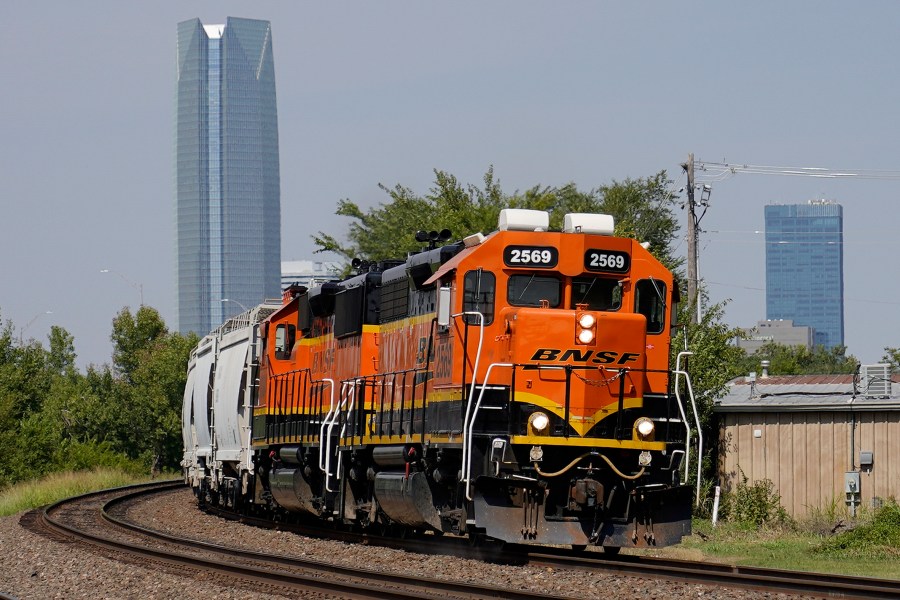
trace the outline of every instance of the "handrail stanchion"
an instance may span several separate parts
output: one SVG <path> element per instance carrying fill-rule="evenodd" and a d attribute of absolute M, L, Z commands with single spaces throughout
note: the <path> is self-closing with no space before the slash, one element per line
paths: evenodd
<path fill-rule="evenodd" d="M 700 498 L 703 444 L 703 435 L 691 382 L 690 377 L 687 372 L 681 369 L 681 360 L 683 356 L 691 356 L 693 353 L 689 351 L 682 351 L 677 355 L 675 372 L 676 376 L 675 389 L 676 397 L 680 406 L 681 401 L 678 383 L 678 379 L 680 375 L 684 375 L 694 415 L 698 437 L 697 476 L 695 506 L 699 506 Z M 686 445 L 687 450 L 690 444 L 689 436 Z M 686 454 L 686 464 L 689 464 L 689 458 Z M 685 417 L 685 423 L 687 428 L 687 421 Z"/>

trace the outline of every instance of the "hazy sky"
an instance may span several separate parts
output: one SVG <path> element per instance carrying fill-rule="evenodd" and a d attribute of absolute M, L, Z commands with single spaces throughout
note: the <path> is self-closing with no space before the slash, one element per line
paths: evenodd
<path fill-rule="evenodd" d="M 175 329 L 173 146 L 176 23 L 197 16 L 206 24 L 223 23 L 226 16 L 266 19 L 272 22 L 280 138 L 283 260 L 312 258 L 311 235 L 320 230 L 342 235 L 348 222 L 333 215 L 337 202 L 346 197 L 368 208 L 387 199 L 376 184 L 401 184 L 426 193 L 437 167 L 476 185 L 491 164 L 505 191 L 573 182 L 585 191 L 617 180 L 669 171 L 675 191 L 685 183 L 680 165 L 692 151 L 698 159 L 755 165 L 900 170 L 900 86 L 898 82 L 900 2 L 799 2 L 421 2 L 7 2 L 0 25 L 0 319 L 44 342 L 51 324 L 61 325 L 74 335 L 79 365 L 109 362 L 111 320 L 123 306 L 138 307 L 140 286 L 145 300 Z M 845 208 L 845 342 L 862 362 L 877 362 L 884 346 L 900 346 L 900 281 L 896 270 L 899 181 L 853 180 L 738 174 L 714 184 L 711 207 L 702 223 L 700 271 L 714 301 L 730 299 L 725 315 L 733 325 L 748 326 L 765 317 L 763 211 L 765 203 L 800 203 L 817 197 L 838 200 Z"/>

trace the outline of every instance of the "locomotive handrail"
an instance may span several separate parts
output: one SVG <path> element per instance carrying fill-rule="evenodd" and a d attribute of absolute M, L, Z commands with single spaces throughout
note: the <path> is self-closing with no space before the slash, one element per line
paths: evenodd
<path fill-rule="evenodd" d="M 488 368 L 483 382 L 480 386 L 480 392 L 474 409 L 472 410 L 471 419 L 468 423 L 464 422 L 464 439 L 463 450 L 464 480 L 466 483 L 466 496 L 467 500 L 474 500 L 471 496 L 471 448 L 473 441 L 473 434 L 475 418 L 481 405 L 482 400 L 490 379 L 491 372 L 494 367 L 506 367 L 515 368 L 515 363 L 492 363 Z M 467 406 L 467 420 L 469 413 L 469 409 Z M 473 382 L 472 389 L 476 386 Z"/>
<path fill-rule="evenodd" d="M 675 387 L 676 405 L 680 413 L 682 422 L 684 425 L 686 430 L 684 458 L 685 465 L 689 465 L 690 455 L 690 441 L 691 429 L 683 406 L 682 405 L 680 395 L 677 388 L 678 378 L 681 371 L 674 371 L 676 378 Z M 689 473 L 686 466 L 684 475 L 682 479 L 683 484 L 687 483 Z"/>
<path fill-rule="evenodd" d="M 348 398 L 354 396 L 355 388 L 355 382 L 346 382 L 342 382 L 341 399 L 339 406 L 333 412 L 330 422 L 326 422 L 323 428 L 327 425 L 328 432 L 325 436 L 324 443 L 324 451 L 320 449 L 320 463 L 322 459 L 321 454 L 324 452 L 325 471 L 325 488 L 327 492 L 335 492 L 329 486 L 331 454 L 330 447 L 330 441 L 334 427 L 336 424 L 344 407 L 348 404 Z M 322 435 L 320 435 L 320 446 L 322 442 Z"/>
<path fill-rule="evenodd" d="M 469 420 L 472 403 L 474 397 L 475 385 L 482 348 L 484 336 L 484 316 L 481 312 L 473 311 L 466 311 L 451 315 L 452 319 L 462 316 L 477 316 L 479 323 L 479 340 L 473 370 L 473 381 L 470 387 L 469 398 L 467 404 L 466 412 L 463 423 L 463 444 L 461 461 L 464 468 L 467 463 L 468 448 L 469 444 L 466 433 L 466 426 Z M 467 499 L 472 500 L 469 496 L 469 489 L 468 474 L 465 470 L 466 490 Z M 463 370 L 465 370 L 465 359 L 463 362 Z"/>
<path fill-rule="evenodd" d="M 319 460 L 319 469 L 325 471 L 323 444 L 325 427 L 334 410 L 334 380 L 330 378 L 323 378 L 322 381 L 328 383 L 330 391 L 330 407 L 328 412 L 322 422 L 320 430 L 319 443 L 320 447 Z"/>
<path fill-rule="evenodd" d="M 691 356 L 694 352 L 686 351 L 682 351 L 677 355 L 676 362 L 676 369 L 674 372 L 676 376 L 675 387 L 676 398 L 680 408 L 681 400 L 678 383 L 678 379 L 680 375 L 684 376 L 689 394 L 697 428 L 698 438 L 697 475 L 695 506 L 699 506 L 700 498 L 701 474 L 701 468 L 703 445 L 703 437 L 694 395 L 689 374 L 685 371 L 681 369 L 681 360 L 683 356 Z M 687 452 L 690 446 L 690 436 L 688 432 L 687 441 L 685 445 L 686 451 L 685 463 L 689 465 L 689 455 Z M 687 468 L 686 466 L 684 483 L 687 483 Z M 686 427 L 688 427 L 686 416 L 684 417 Z"/>

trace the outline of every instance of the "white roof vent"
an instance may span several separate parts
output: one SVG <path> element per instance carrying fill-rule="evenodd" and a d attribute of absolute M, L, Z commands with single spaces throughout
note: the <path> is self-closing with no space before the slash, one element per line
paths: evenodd
<path fill-rule="evenodd" d="M 467 248 L 479 245 L 484 241 L 485 237 L 481 232 L 477 232 L 479 233 L 472 234 L 468 236 L 463 239 L 464 247 Z"/>
<path fill-rule="evenodd" d="M 500 231 L 547 231 L 549 227 L 549 213 L 544 211 L 525 209 L 517 209 L 507 208 L 500 211 L 498 227 Z"/>
<path fill-rule="evenodd" d="M 611 236 L 614 232 L 614 220 L 613 215 L 586 213 L 571 213 L 565 215 L 564 220 L 563 233 L 580 233 L 604 235 Z"/>
<path fill-rule="evenodd" d="M 860 390 L 863 395 L 868 398 L 889 398 L 891 395 L 891 372 L 889 364 L 876 364 L 872 365 L 862 365 L 860 369 Z"/>

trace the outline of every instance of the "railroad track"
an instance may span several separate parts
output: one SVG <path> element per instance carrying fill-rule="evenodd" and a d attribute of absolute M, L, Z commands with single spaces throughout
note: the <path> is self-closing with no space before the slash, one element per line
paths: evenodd
<path fill-rule="evenodd" d="M 43 528 L 55 537 L 79 540 L 118 556 L 125 555 L 143 563 L 150 560 L 188 575 L 192 572 L 216 573 L 219 582 L 233 581 L 234 585 L 262 592 L 292 594 L 300 590 L 332 597 L 359 598 L 504 598 L 528 600 L 562 597 L 466 584 L 419 577 L 412 581 L 400 575 L 339 566 L 314 560 L 260 554 L 169 535 L 134 525 L 127 520 L 127 505 L 144 495 L 180 487 L 179 481 L 166 484 L 119 489 L 78 497 L 26 515 L 34 522 L 31 528 Z M 632 556 L 612 556 L 597 552 L 575 552 L 567 549 L 491 544 L 475 547 L 460 538 L 427 535 L 408 540 L 297 526 L 226 515 L 248 524 L 298 532 L 306 535 L 331 538 L 338 536 L 344 541 L 396 548 L 421 554 L 451 555 L 502 563 L 564 569 L 613 572 L 643 577 L 653 577 L 688 582 L 830 598 L 900 598 L 900 582 L 894 581 Z"/>
<path fill-rule="evenodd" d="M 309 559 L 268 555 L 257 552 L 235 549 L 165 534 L 137 526 L 113 515 L 114 509 L 135 500 L 148 493 L 157 493 L 181 486 L 179 481 L 93 493 L 69 499 L 27 514 L 23 519 L 23 526 L 68 541 L 75 540 L 101 549 L 121 559 L 124 555 L 146 566 L 148 561 L 172 568 L 190 577 L 190 572 L 215 573 L 218 582 L 231 581 L 259 592 L 291 595 L 299 592 L 320 594 L 324 597 L 397 600 L 434 598 L 468 600 L 499 598 L 514 600 L 564 599 L 563 597 L 416 577 L 412 579 L 399 575 L 377 571 L 369 571 L 359 567 L 349 568 Z"/>
<path fill-rule="evenodd" d="M 900 598 L 900 581 L 764 568 L 635 556 L 590 556 L 586 554 L 572 554 L 563 552 L 524 550 L 528 564 L 549 566 L 555 568 L 594 570 L 598 568 L 625 574 L 660 577 L 682 581 L 740 587 L 764 591 L 807 595 L 817 597 L 855 599 L 875 599 Z"/>
<path fill-rule="evenodd" d="M 207 511 L 254 526 L 289 530 L 307 536 L 335 538 L 351 543 L 362 543 L 394 548 L 421 554 L 447 555 L 508 564 L 537 566 L 553 568 L 612 572 L 642 577 L 653 577 L 709 585 L 716 585 L 816 597 L 866 600 L 871 599 L 900 598 L 900 581 L 723 564 L 573 550 L 569 549 L 514 545 L 487 544 L 473 548 L 467 540 L 450 536 L 423 536 L 408 540 L 327 529 L 315 526 L 291 525 L 244 517 L 211 508 Z"/>

